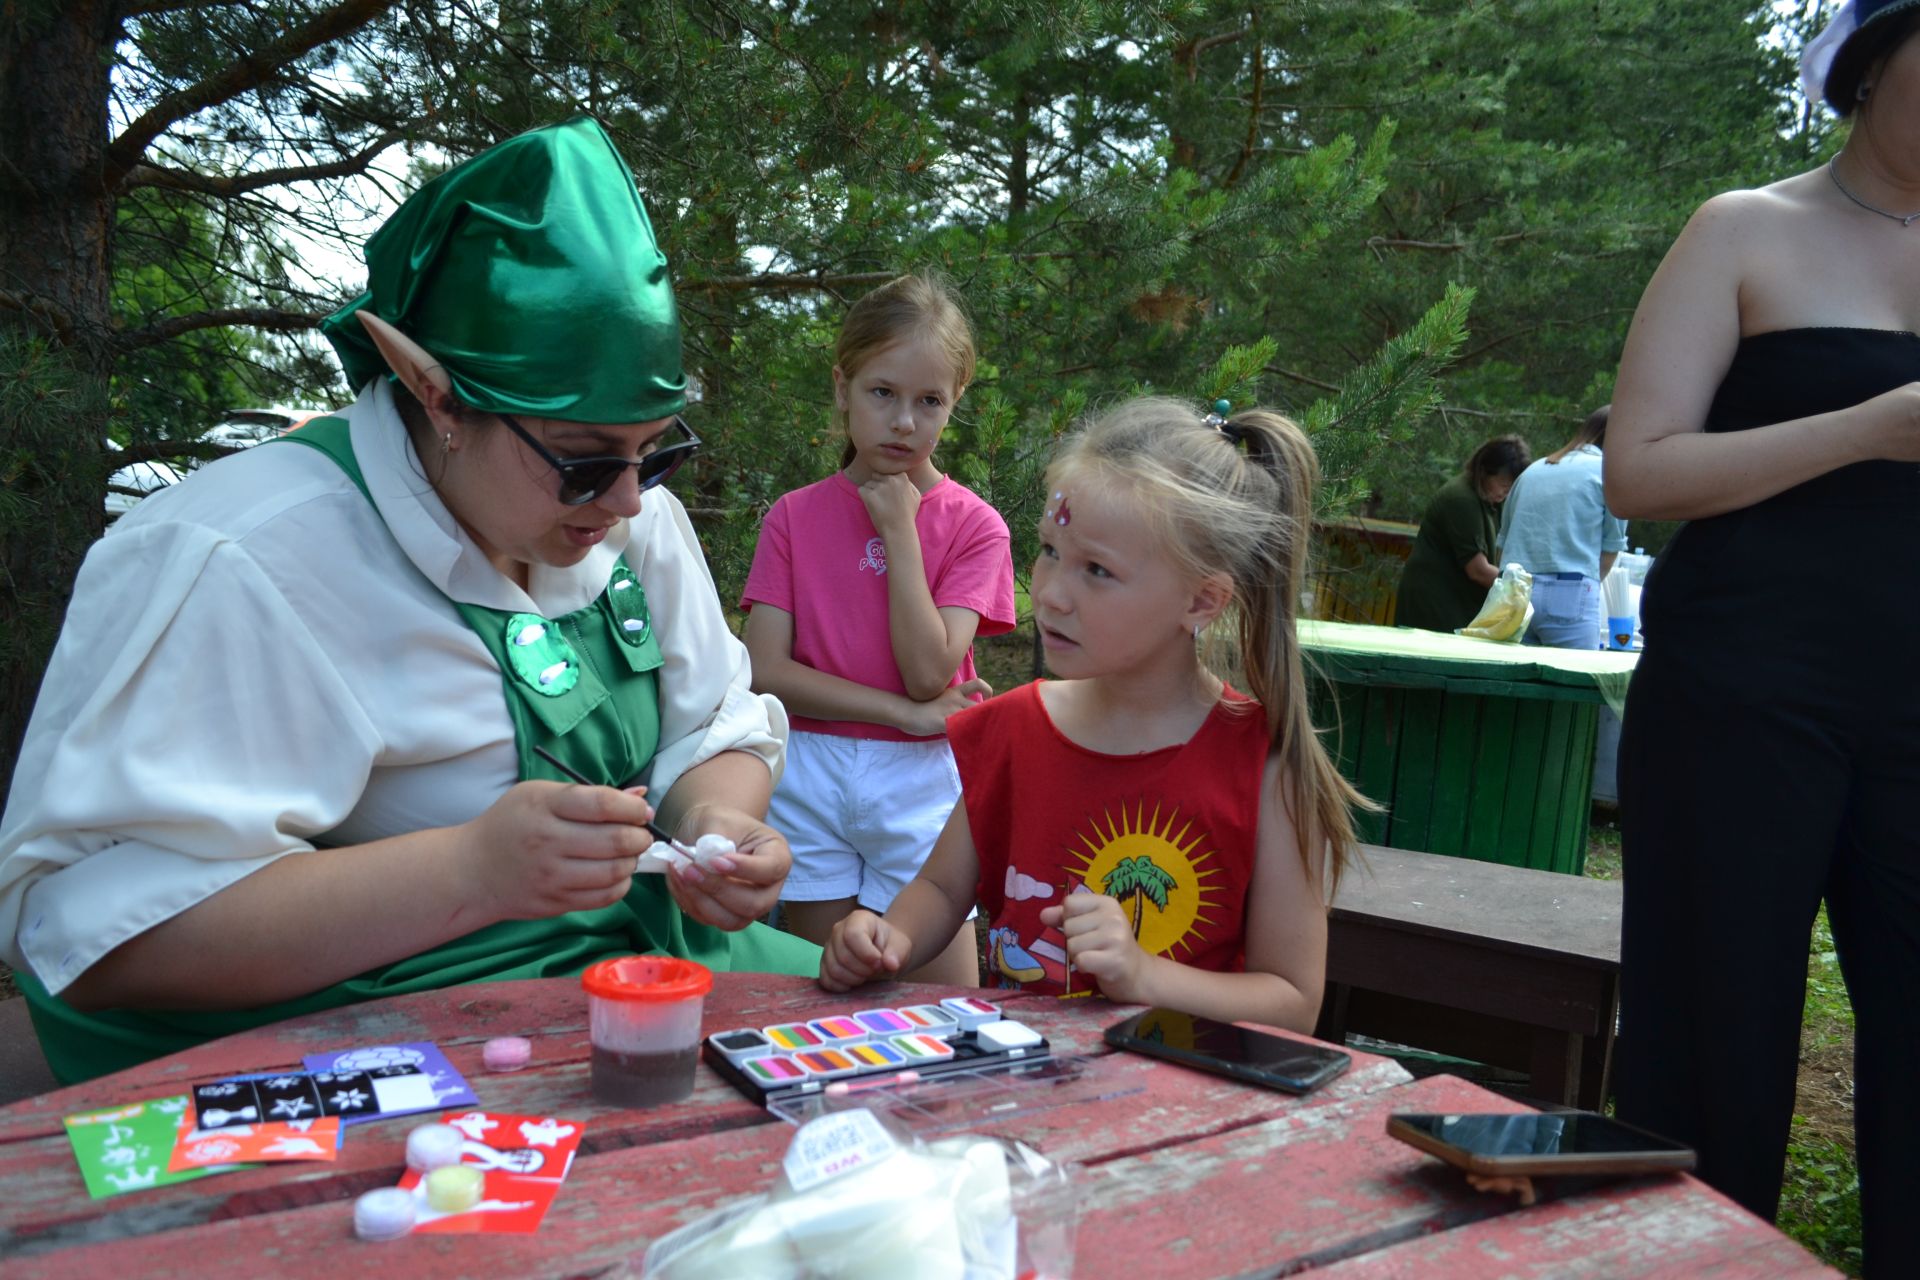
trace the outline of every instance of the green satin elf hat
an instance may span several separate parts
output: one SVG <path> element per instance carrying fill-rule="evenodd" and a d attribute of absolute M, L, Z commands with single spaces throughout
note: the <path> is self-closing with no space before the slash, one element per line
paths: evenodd
<path fill-rule="evenodd" d="M 434 178 L 411 196 L 365 244 L 369 290 L 320 324 L 356 389 L 390 370 L 355 314 L 367 307 L 432 353 L 449 374 L 455 398 L 483 411 L 595 423 L 647 422 L 676 414 L 687 404 L 678 319 L 667 267 L 631 174 L 598 121 L 582 117 L 514 137 Z"/>

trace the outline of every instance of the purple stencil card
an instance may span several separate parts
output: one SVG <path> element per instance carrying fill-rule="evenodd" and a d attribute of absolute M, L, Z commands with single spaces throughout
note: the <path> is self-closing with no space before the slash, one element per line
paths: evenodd
<path fill-rule="evenodd" d="M 341 1116 L 343 1125 L 477 1104 L 477 1096 L 462 1075 L 432 1042 L 412 1042 L 402 1044 L 366 1046 L 307 1055 L 302 1062 L 308 1070 L 318 1072 L 363 1071 L 378 1074 L 382 1069 L 411 1067 L 427 1074 L 432 1086 L 433 1100 L 418 1107 L 383 1111 L 377 1114 Z"/>

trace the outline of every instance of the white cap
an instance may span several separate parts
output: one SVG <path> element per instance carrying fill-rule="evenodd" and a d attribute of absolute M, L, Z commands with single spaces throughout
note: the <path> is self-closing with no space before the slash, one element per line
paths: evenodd
<path fill-rule="evenodd" d="M 1860 26 L 1855 0 L 1847 0 L 1822 32 L 1803 47 L 1801 59 L 1800 78 L 1803 91 L 1811 103 L 1825 102 L 1825 84 L 1839 50 Z"/>

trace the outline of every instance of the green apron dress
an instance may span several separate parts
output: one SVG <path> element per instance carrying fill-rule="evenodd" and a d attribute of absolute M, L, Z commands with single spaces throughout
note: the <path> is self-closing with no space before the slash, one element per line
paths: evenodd
<path fill-rule="evenodd" d="M 15 973 L 52 1072 L 65 1084 L 78 1082 L 242 1030 L 365 1000 L 433 990 L 471 982 L 575 975 L 597 959 L 624 954 L 663 954 L 693 959 L 717 971 L 775 972 L 811 976 L 819 971 L 819 947 L 756 922 L 733 933 L 687 918 L 672 900 L 662 875 L 641 874 L 618 905 L 539 920 L 504 921 L 299 998 L 251 1009 L 204 1012 L 146 1010 L 78 1011 L 53 995 L 25 969 Z M 532 749 L 541 746 L 584 776 L 609 785 L 622 785 L 640 774 L 657 751 L 660 729 L 657 678 L 662 656 L 641 584 L 622 560 L 595 602 L 558 620 L 452 602 L 501 667 L 507 706 L 514 725 L 521 778 L 565 779 Z M 371 501 L 343 418 L 323 418 L 283 440 L 316 448 L 337 463 Z"/>

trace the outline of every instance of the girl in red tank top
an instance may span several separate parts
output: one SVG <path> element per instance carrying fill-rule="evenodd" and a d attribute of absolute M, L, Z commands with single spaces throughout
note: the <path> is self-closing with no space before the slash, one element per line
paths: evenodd
<path fill-rule="evenodd" d="M 1053 680 L 1035 683 L 952 716 L 947 723 L 964 794 L 925 865 L 884 916 L 858 910 L 835 929 L 822 960 L 821 985 L 836 991 L 909 970 L 948 946 L 976 900 L 991 920 L 989 966 L 1002 986 L 1180 1008 L 1191 1013 L 1311 1031 L 1322 995 L 1327 901 L 1353 841 L 1348 806 L 1366 803 L 1336 772 L 1308 720 L 1293 609 L 1302 585 L 1317 460 L 1299 428 L 1272 412 L 1202 415 L 1173 400 L 1143 398 L 1122 406 L 1071 435 L 1051 468 L 1030 595 Z M 1202 657 L 1207 628 L 1230 619 L 1251 698 L 1231 690 Z"/>

